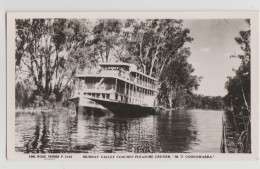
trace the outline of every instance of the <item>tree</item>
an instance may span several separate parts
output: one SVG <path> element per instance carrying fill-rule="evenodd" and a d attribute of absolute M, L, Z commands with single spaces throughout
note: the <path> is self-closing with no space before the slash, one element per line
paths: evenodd
<path fill-rule="evenodd" d="M 125 42 L 125 47 L 129 54 L 128 56 L 133 57 L 132 61 L 137 64 L 138 68 L 140 68 L 145 74 L 156 76 L 160 76 L 160 74 L 163 70 L 171 57 L 174 57 L 177 52 L 181 49 L 186 42 L 191 42 L 192 38 L 188 35 L 190 30 L 182 28 L 181 20 L 167 19 L 154 19 L 138 20 L 130 19 L 125 22 L 124 29 L 124 39 L 128 39 Z"/>
<path fill-rule="evenodd" d="M 184 45 L 193 40 L 189 34 L 189 30 L 182 27 L 182 21 L 173 19 L 147 19 L 143 20 L 135 19 L 122 20 L 110 19 L 98 19 L 95 23 L 91 23 L 87 20 L 65 19 L 18 19 L 16 22 L 16 64 L 16 68 L 18 77 L 22 77 L 19 72 L 26 72 L 29 78 L 33 79 L 36 86 L 35 94 L 43 94 L 47 100 L 51 94 L 55 94 L 56 101 L 60 101 L 63 97 L 64 91 L 72 91 L 75 85 L 75 76 L 76 72 L 81 71 L 88 67 L 96 67 L 98 62 L 109 62 L 114 59 L 125 62 L 130 62 L 136 64 L 144 73 L 159 78 L 161 89 L 160 97 L 164 100 L 170 95 L 168 101 L 170 106 L 174 96 L 178 93 L 184 93 L 191 94 L 193 90 L 197 88 L 199 78 L 190 74 L 195 71 L 187 61 L 191 50 Z"/>
<path fill-rule="evenodd" d="M 92 46 L 93 44 L 93 53 L 101 58 L 102 62 L 109 62 L 111 59 L 111 53 L 113 53 L 115 49 L 115 48 L 118 44 L 118 39 L 120 34 L 121 28 L 121 23 L 119 20 L 113 19 L 99 19 L 94 27 L 92 31 L 93 33 L 93 40 L 90 42 Z"/>
<path fill-rule="evenodd" d="M 187 58 L 189 57 L 190 53 L 185 50 L 188 50 L 186 49 L 182 49 L 186 51 L 186 53 L 181 50 L 181 52 L 177 54 L 174 58 L 170 60 L 166 67 L 161 74 L 159 81 L 160 81 L 162 85 L 164 82 L 167 87 L 169 92 L 167 93 L 169 97 L 170 105 L 171 108 L 172 106 L 171 101 L 172 101 L 174 97 L 180 97 L 180 93 L 185 94 L 189 94 L 191 95 L 193 90 L 196 90 L 199 85 L 199 82 L 201 78 L 193 75 L 192 74 L 194 70 L 192 67 L 192 65 L 188 63 Z"/>
<path fill-rule="evenodd" d="M 15 89 L 15 93 L 16 107 L 28 107 L 31 103 L 32 105 L 34 98 L 35 100 L 35 93 L 33 92 L 36 88 L 36 86 L 34 86 L 31 80 L 32 79 L 25 79 L 22 81 L 18 81 L 16 84 Z"/>
<path fill-rule="evenodd" d="M 251 29 L 243 31 L 245 30 L 239 32 L 239 36 L 235 38 L 235 40 L 240 47 L 244 54 L 240 54 L 236 56 L 232 55 L 231 57 L 238 58 L 241 60 L 241 64 L 238 69 L 239 70 L 234 70 L 237 74 L 233 77 L 228 77 L 228 81 L 227 81 L 225 86 L 228 92 L 228 93 L 225 98 L 225 101 L 226 105 L 231 106 L 236 109 L 238 109 L 234 111 L 242 111 L 240 110 L 244 108 L 250 113 L 250 97 L 251 99 L 250 86 L 251 82 L 250 77 L 251 76 L 250 69 L 251 48 L 250 47 L 250 34 L 251 34 L 250 30 Z M 250 20 L 247 19 L 246 21 L 250 26 Z M 231 104 L 232 101 L 232 106 Z"/>
<path fill-rule="evenodd" d="M 250 101 L 251 96 L 250 89 L 251 80 L 250 75 L 251 77 L 250 68 L 251 57 L 250 38 L 251 32 L 249 28 L 248 30 L 243 30 L 239 32 L 239 36 L 235 38 L 235 40 L 242 50 L 242 54 L 236 55 L 237 56 L 232 55 L 231 57 L 237 58 L 241 60 L 241 63 L 238 70 L 234 70 L 236 74 L 234 77 L 228 77 L 228 81 L 226 83 L 225 87 L 228 92 L 224 99 L 225 105 L 230 108 L 232 112 L 236 126 L 236 132 L 238 132 L 240 136 L 239 137 L 238 142 L 240 146 L 240 151 L 244 153 L 251 153 L 251 109 L 250 104 L 251 106 L 251 99 Z M 248 18 L 246 21 L 250 28 L 250 21 Z"/>
<path fill-rule="evenodd" d="M 195 76 L 190 75 L 194 71 L 190 64 L 186 61 L 190 54 L 189 48 L 185 47 L 185 43 L 192 42 L 193 38 L 189 36 L 189 29 L 182 29 L 182 20 L 166 19 L 153 19 L 139 20 L 129 19 L 124 22 L 124 27 L 121 32 L 122 36 L 121 41 L 122 49 L 125 48 L 126 52 L 125 56 L 119 55 L 118 58 L 121 60 L 135 63 L 139 69 L 141 69 L 144 73 L 159 78 L 161 89 L 158 97 L 160 97 L 162 104 L 165 97 L 170 95 L 168 102 L 170 106 L 175 92 L 188 89 L 189 94 L 198 84 L 199 79 Z M 179 64 L 179 70 L 173 68 L 174 64 Z M 186 78 L 185 80 L 181 78 L 181 73 L 184 73 Z M 177 75 L 180 79 L 174 79 Z M 120 54 L 123 52 L 120 49 Z M 162 94 L 166 95 L 162 96 Z"/>
<path fill-rule="evenodd" d="M 57 99 L 59 99 L 63 89 L 73 78 L 79 63 L 85 55 L 76 56 L 75 53 L 85 47 L 87 34 L 87 26 L 81 20 L 53 19 L 16 19 L 16 58 L 17 76 L 22 75 L 17 71 L 22 71 L 27 73 L 27 77 L 33 79 L 34 83 L 37 87 L 35 92 L 39 94 L 44 94 L 47 100 L 49 96 L 53 91 L 58 96 Z"/>

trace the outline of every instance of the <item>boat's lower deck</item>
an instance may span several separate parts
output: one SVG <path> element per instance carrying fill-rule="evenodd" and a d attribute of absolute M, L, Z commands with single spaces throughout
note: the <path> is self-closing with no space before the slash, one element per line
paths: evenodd
<path fill-rule="evenodd" d="M 141 114 L 154 114 L 156 109 L 156 107 L 152 106 L 137 104 L 130 104 L 126 102 L 121 101 L 117 101 L 111 100 L 104 98 L 97 98 L 89 96 L 83 96 L 81 97 L 74 97 L 69 100 L 76 102 L 74 103 L 76 103 L 78 107 L 91 108 L 99 109 L 104 110 L 108 110 L 116 114 L 128 115 Z"/>
<path fill-rule="evenodd" d="M 153 107 L 135 104 L 131 104 L 123 102 L 115 101 L 111 101 L 104 99 L 92 98 L 88 98 L 91 100 L 101 105 L 106 108 L 112 112 L 116 114 L 123 114 L 127 115 L 140 114 L 154 114 L 156 109 L 156 107 Z"/>

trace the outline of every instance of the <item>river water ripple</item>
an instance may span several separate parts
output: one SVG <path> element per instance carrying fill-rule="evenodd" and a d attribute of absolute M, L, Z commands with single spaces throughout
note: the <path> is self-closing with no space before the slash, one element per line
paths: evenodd
<path fill-rule="evenodd" d="M 164 111 L 157 115 L 150 115 L 142 117 L 123 117 L 115 116 L 111 113 L 103 112 L 92 110 L 83 110 L 81 109 L 77 115 L 64 112 L 40 113 L 30 114 L 32 113 L 16 113 L 15 125 L 16 151 L 26 153 L 122 153 L 126 152 L 145 153 L 210 153 L 220 153 L 221 129 L 221 123 L 222 111 L 204 110 L 190 110 Z"/>

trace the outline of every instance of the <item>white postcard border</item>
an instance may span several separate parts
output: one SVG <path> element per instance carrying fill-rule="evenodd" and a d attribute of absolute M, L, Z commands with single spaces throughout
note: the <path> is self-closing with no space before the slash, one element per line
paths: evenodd
<path fill-rule="evenodd" d="M 252 117 L 252 154 L 231 154 L 209 153 L 185 153 L 142 154 L 124 153 L 124 155 L 151 155 L 155 156 L 162 155 L 169 155 L 173 156 L 177 155 L 184 158 L 153 158 L 153 159 L 166 161 L 187 160 L 259 160 L 259 95 L 259 52 L 259 46 L 258 35 L 259 26 L 258 11 L 218 11 L 214 12 L 206 11 L 199 12 L 191 11 L 186 12 L 18 12 L 8 13 L 7 16 L 7 75 L 7 131 L 7 159 L 14 160 L 52 160 L 52 158 L 31 158 L 28 156 L 33 154 L 23 154 L 15 152 L 15 112 L 15 100 L 15 82 L 14 84 L 15 75 L 15 19 L 30 18 L 116 18 L 120 19 L 129 18 L 163 18 L 186 19 L 243 19 L 251 18 L 251 50 L 252 54 L 251 69 L 252 75 L 251 79 Z M 83 154 L 70 154 L 74 158 L 53 158 L 56 160 L 70 160 L 74 161 L 81 160 L 96 160 L 83 158 Z M 126 158 L 128 159 L 120 158 L 99 158 L 98 160 L 140 160 L 152 160 L 148 158 Z M 212 156 L 214 158 L 191 158 L 191 156 L 197 156 L 202 155 Z M 106 154 L 98 154 L 100 157 L 112 155 L 116 156 L 121 154 L 108 153 Z M 65 154 L 56 154 L 60 156 Z M 49 155 L 55 155 L 54 153 Z"/>

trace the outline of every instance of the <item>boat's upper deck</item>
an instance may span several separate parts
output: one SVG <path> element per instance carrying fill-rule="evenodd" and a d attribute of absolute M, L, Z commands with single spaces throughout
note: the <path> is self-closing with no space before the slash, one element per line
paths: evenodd
<path fill-rule="evenodd" d="M 99 63 L 100 68 L 93 69 L 89 69 L 79 72 L 76 76 L 80 78 L 89 77 L 102 77 L 113 78 L 117 78 L 121 80 L 126 81 L 133 84 L 141 85 L 141 86 L 150 88 L 155 89 L 155 85 L 157 84 L 157 79 L 138 71 L 136 65 L 132 64 L 124 63 Z"/>
<path fill-rule="evenodd" d="M 94 69 L 87 69 L 81 72 L 77 73 L 76 77 L 78 77 L 78 87 L 76 93 L 80 96 L 85 96 L 87 95 L 93 97 L 102 97 L 103 98 L 126 102 L 132 104 L 144 104 L 144 103 L 148 104 L 146 100 L 150 97 L 155 97 L 158 92 L 157 79 L 147 75 L 137 70 L 137 68 L 134 64 L 120 63 L 100 63 L 98 68 Z"/>
<path fill-rule="evenodd" d="M 136 65 L 132 64 L 124 63 L 101 63 L 99 64 L 103 70 L 120 70 L 120 69 L 128 72 L 133 75 L 136 75 L 136 77 L 140 77 L 142 76 L 152 80 L 157 81 L 157 79 L 145 74 L 140 71 L 138 71 Z"/>

